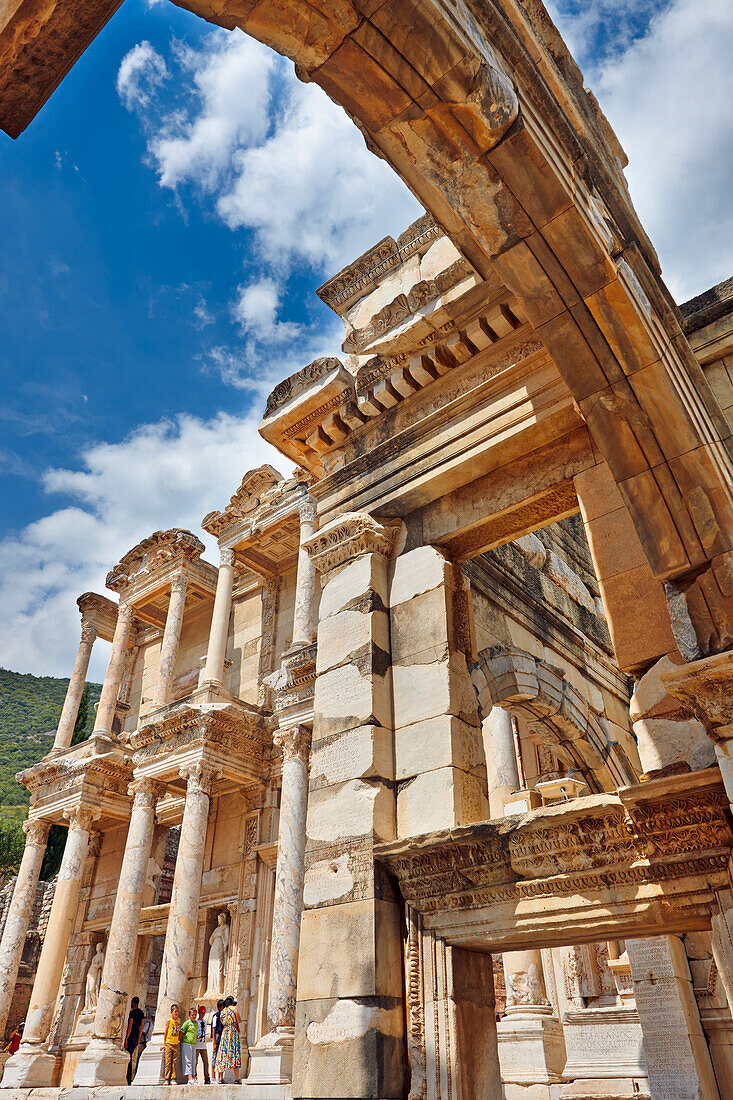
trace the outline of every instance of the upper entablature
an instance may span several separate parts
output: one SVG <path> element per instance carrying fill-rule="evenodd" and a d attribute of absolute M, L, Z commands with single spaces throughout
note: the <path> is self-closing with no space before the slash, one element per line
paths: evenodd
<path fill-rule="evenodd" d="M 127 552 L 107 575 L 106 586 L 119 594 L 120 600 L 135 607 L 135 615 L 154 626 L 164 626 L 171 586 L 175 577 L 184 575 L 187 583 L 187 605 L 198 604 L 213 598 L 216 587 L 217 570 L 202 559 L 204 544 L 191 532 L 177 527 L 166 531 L 156 531 Z"/>
<path fill-rule="evenodd" d="M 112 641 L 118 617 L 118 604 L 101 594 L 90 592 L 84 592 L 76 601 L 82 616 L 82 623 L 90 625 L 95 631 L 97 636 L 107 641 Z"/>
<path fill-rule="evenodd" d="M 301 513 L 304 508 L 313 508 L 306 485 L 296 478 L 285 479 L 272 466 L 264 465 L 245 474 L 239 487 L 224 510 L 209 512 L 202 521 L 202 528 L 217 538 L 222 549 L 232 549 L 238 562 L 260 576 L 273 577 L 291 568 L 297 560 Z"/>

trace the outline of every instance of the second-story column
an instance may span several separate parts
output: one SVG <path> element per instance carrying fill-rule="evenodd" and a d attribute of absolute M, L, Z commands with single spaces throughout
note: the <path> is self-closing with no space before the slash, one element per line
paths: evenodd
<path fill-rule="evenodd" d="M 292 643 L 292 648 L 308 646 L 315 640 L 314 623 L 314 608 L 316 585 L 316 573 L 315 566 L 305 546 L 306 542 L 315 534 L 317 527 L 317 515 L 315 502 L 309 498 L 302 504 L 300 511 L 300 542 L 297 571 Z"/>
<path fill-rule="evenodd" d="M 92 823 L 99 815 L 99 809 L 82 806 L 66 812 L 69 822 L 69 829 L 45 936 L 36 972 L 22 1043 L 18 1051 L 7 1061 L 2 1081 L 2 1088 L 51 1087 L 56 1058 L 48 1051 L 47 1043 L 71 935 L 76 917 L 83 874 Z"/>
<path fill-rule="evenodd" d="M 124 670 L 127 650 L 129 642 L 133 617 L 133 609 L 125 603 L 119 605 L 117 622 L 113 639 L 111 652 L 97 710 L 93 733 L 95 735 L 104 734 L 111 736 L 119 690 Z"/>
<path fill-rule="evenodd" d="M 202 682 L 223 687 L 224 679 L 224 669 L 231 608 L 234 573 L 234 552 L 230 549 L 222 549 L 220 553 L 220 561 L 205 669 Z"/>
<path fill-rule="evenodd" d="M 53 751 L 62 752 L 70 747 L 87 673 L 93 645 L 97 637 L 97 630 L 82 619 L 81 638 L 72 674 L 70 679 L 53 746 Z"/>
<path fill-rule="evenodd" d="M 159 667 L 154 699 L 154 708 L 166 706 L 170 700 L 183 620 L 188 583 L 186 575 L 179 573 L 172 578 L 170 598 L 161 648 Z"/>
<path fill-rule="evenodd" d="M 120 1045 L 129 985 L 137 942 L 140 916 L 155 826 L 155 807 L 164 787 L 151 778 L 145 777 L 132 782 L 130 789 L 134 797 L 129 827 L 107 944 L 92 1038 L 77 1065 L 74 1078 L 74 1086 L 125 1085 L 129 1056 Z"/>
<path fill-rule="evenodd" d="M 4 1035 L 26 937 L 33 910 L 40 872 L 46 848 L 50 824 L 41 820 L 29 820 L 22 825 L 27 838 L 12 897 L 9 903 L 8 912 L 0 946 L 0 1038 Z"/>
<path fill-rule="evenodd" d="M 291 1081 L 295 1020 L 296 989 L 305 867 L 306 819 L 308 796 L 308 763 L 311 735 L 306 726 L 297 725 L 274 732 L 273 741 L 283 752 L 281 798 L 269 976 L 268 1019 L 270 1030 L 250 1052 L 250 1069 L 247 1082 L 259 1084 L 278 1084 Z"/>
<path fill-rule="evenodd" d="M 162 1083 L 162 1057 L 160 1052 L 171 1004 L 178 1003 L 185 1010 L 184 998 L 193 962 L 211 789 L 220 771 L 203 760 L 181 769 L 181 776 L 187 780 L 186 797 L 167 925 L 153 1035 L 141 1057 L 134 1083 L 138 1085 L 155 1085 Z"/>
<path fill-rule="evenodd" d="M 488 791 L 491 819 L 504 817 L 504 807 L 507 797 L 519 789 L 520 784 L 511 713 L 502 707 L 493 706 L 483 723 L 483 733 L 487 770 Z"/>

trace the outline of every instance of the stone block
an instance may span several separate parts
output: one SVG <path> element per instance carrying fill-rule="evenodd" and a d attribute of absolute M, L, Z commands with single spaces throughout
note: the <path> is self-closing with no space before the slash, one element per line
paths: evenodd
<path fill-rule="evenodd" d="M 386 653 L 390 651 L 390 639 L 389 622 L 386 612 L 370 612 L 353 609 L 338 612 L 319 622 L 316 670 L 319 675 L 324 672 L 348 661 L 350 656 L 370 645 L 374 645 Z"/>
<path fill-rule="evenodd" d="M 294 1063 L 293 1096 L 335 1100 L 378 1096 L 382 1100 L 402 1100 L 405 1094 L 406 1066 L 404 1055 L 404 1013 L 402 1001 L 390 998 L 328 999 L 298 1002 L 296 1013 L 296 1033 Z"/>
<path fill-rule="evenodd" d="M 317 677 L 314 698 L 315 718 L 313 736 L 314 742 L 338 732 L 350 729 L 360 725 L 378 725 L 389 728 L 392 724 L 392 706 L 390 677 L 363 671 L 354 664 L 346 664 L 330 670 Z"/>
<path fill-rule="evenodd" d="M 451 648 L 452 628 L 452 591 L 442 586 L 428 592 L 419 594 L 409 600 L 390 609 L 391 654 L 394 664 L 425 663 L 447 657 Z"/>
<path fill-rule="evenodd" d="M 397 796 L 397 833 L 400 838 L 414 836 L 488 819 L 489 813 L 485 771 L 477 768 L 476 773 L 469 773 L 454 767 L 445 767 L 423 773 L 399 786 Z"/>
<path fill-rule="evenodd" d="M 497 1026 L 498 1050 L 503 1081 L 529 1085 L 535 1083 L 556 1084 L 561 1081 L 565 1059 L 565 1045 L 562 1025 L 558 1019 L 547 1014 L 525 1015 L 505 1016 Z"/>
<path fill-rule="evenodd" d="M 392 731 L 379 726 L 364 725 L 314 741 L 311 752 L 309 782 L 311 790 L 355 779 L 364 779 L 374 777 L 392 778 L 394 769 L 393 742 Z"/>
<path fill-rule="evenodd" d="M 386 562 L 378 555 L 368 554 L 349 562 L 336 572 L 327 578 L 322 590 L 319 608 L 319 619 L 321 623 L 325 619 L 345 609 L 360 597 L 372 595 L 383 609 L 387 607 L 388 601 L 387 573 Z M 372 598 L 372 606 L 376 602 Z"/>
<path fill-rule="evenodd" d="M 442 552 L 433 546 L 425 545 L 417 548 L 397 558 L 394 564 L 394 570 L 390 588 L 389 602 L 391 610 L 419 595 L 446 586 L 454 588 L 452 568 Z"/>
<path fill-rule="evenodd" d="M 304 910 L 301 927 L 301 948 L 298 971 L 298 1002 L 326 998 L 401 997 L 403 988 L 400 923 L 399 909 L 395 903 L 371 898 Z"/>
<path fill-rule="evenodd" d="M 464 655 L 454 652 L 448 659 L 422 664 L 396 665 L 392 668 L 394 703 L 394 728 L 410 725 L 436 717 L 442 714 L 451 714 L 471 724 L 479 725 L 476 695 L 470 681 Z"/>
<path fill-rule="evenodd" d="M 396 729 L 394 735 L 395 779 L 402 780 L 439 768 L 451 765 L 469 771 L 485 763 L 481 729 L 451 715 L 443 714 L 430 719 Z"/>
<path fill-rule="evenodd" d="M 340 840 L 346 845 L 350 838 L 369 837 L 385 841 L 394 838 L 395 830 L 394 795 L 389 787 L 378 781 L 353 780 L 346 783 L 320 789 L 310 792 L 306 828 L 307 838 L 313 842 L 332 844 Z"/>

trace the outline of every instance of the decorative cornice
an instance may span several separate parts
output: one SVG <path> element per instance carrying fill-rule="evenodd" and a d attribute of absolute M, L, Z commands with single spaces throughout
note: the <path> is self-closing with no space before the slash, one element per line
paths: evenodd
<path fill-rule="evenodd" d="M 311 740 L 311 732 L 306 726 L 298 724 L 289 728 L 277 729 L 273 734 L 273 744 L 281 750 L 284 761 L 293 760 L 299 760 L 307 764 L 309 756 Z"/>
<path fill-rule="evenodd" d="M 378 520 L 366 512 L 344 513 L 303 543 L 310 556 L 316 569 L 324 575 L 353 559 L 369 554 L 378 554 L 386 558 L 391 558 L 403 521 L 390 519 Z"/>
<path fill-rule="evenodd" d="M 265 418 L 273 414 L 287 402 L 317 382 L 330 372 L 339 370 L 342 366 L 341 361 L 334 357 L 322 357 L 315 360 L 279 383 L 266 399 Z"/>
<path fill-rule="evenodd" d="M 126 590 L 133 581 L 140 580 L 156 571 L 160 567 L 175 561 L 196 561 L 204 551 L 204 545 L 192 532 L 182 529 L 174 528 L 164 531 L 157 531 L 131 549 L 107 575 L 106 586 L 114 591 L 121 592 Z"/>

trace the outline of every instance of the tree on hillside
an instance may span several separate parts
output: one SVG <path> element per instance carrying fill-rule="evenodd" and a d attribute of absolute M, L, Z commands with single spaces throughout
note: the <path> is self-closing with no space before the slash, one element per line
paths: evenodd
<path fill-rule="evenodd" d="M 54 824 L 50 829 L 48 841 L 40 875 L 42 880 L 47 881 L 53 877 L 59 870 L 67 836 L 67 828 Z M 82 694 L 77 717 L 72 735 L 71 746 L 75 745 L 87 739 L 89 735 L 87 731 L 90 709 L 90 685 L 86 682 Z"/>
<path fill-rule="evenodd" d="M 17 874 L 24 848 L 25 836 L 22 830 L 22 824 L 18 819 L 9 818 L 0 818 L 0 886 L 4 885 L 13 875 Z"/>

